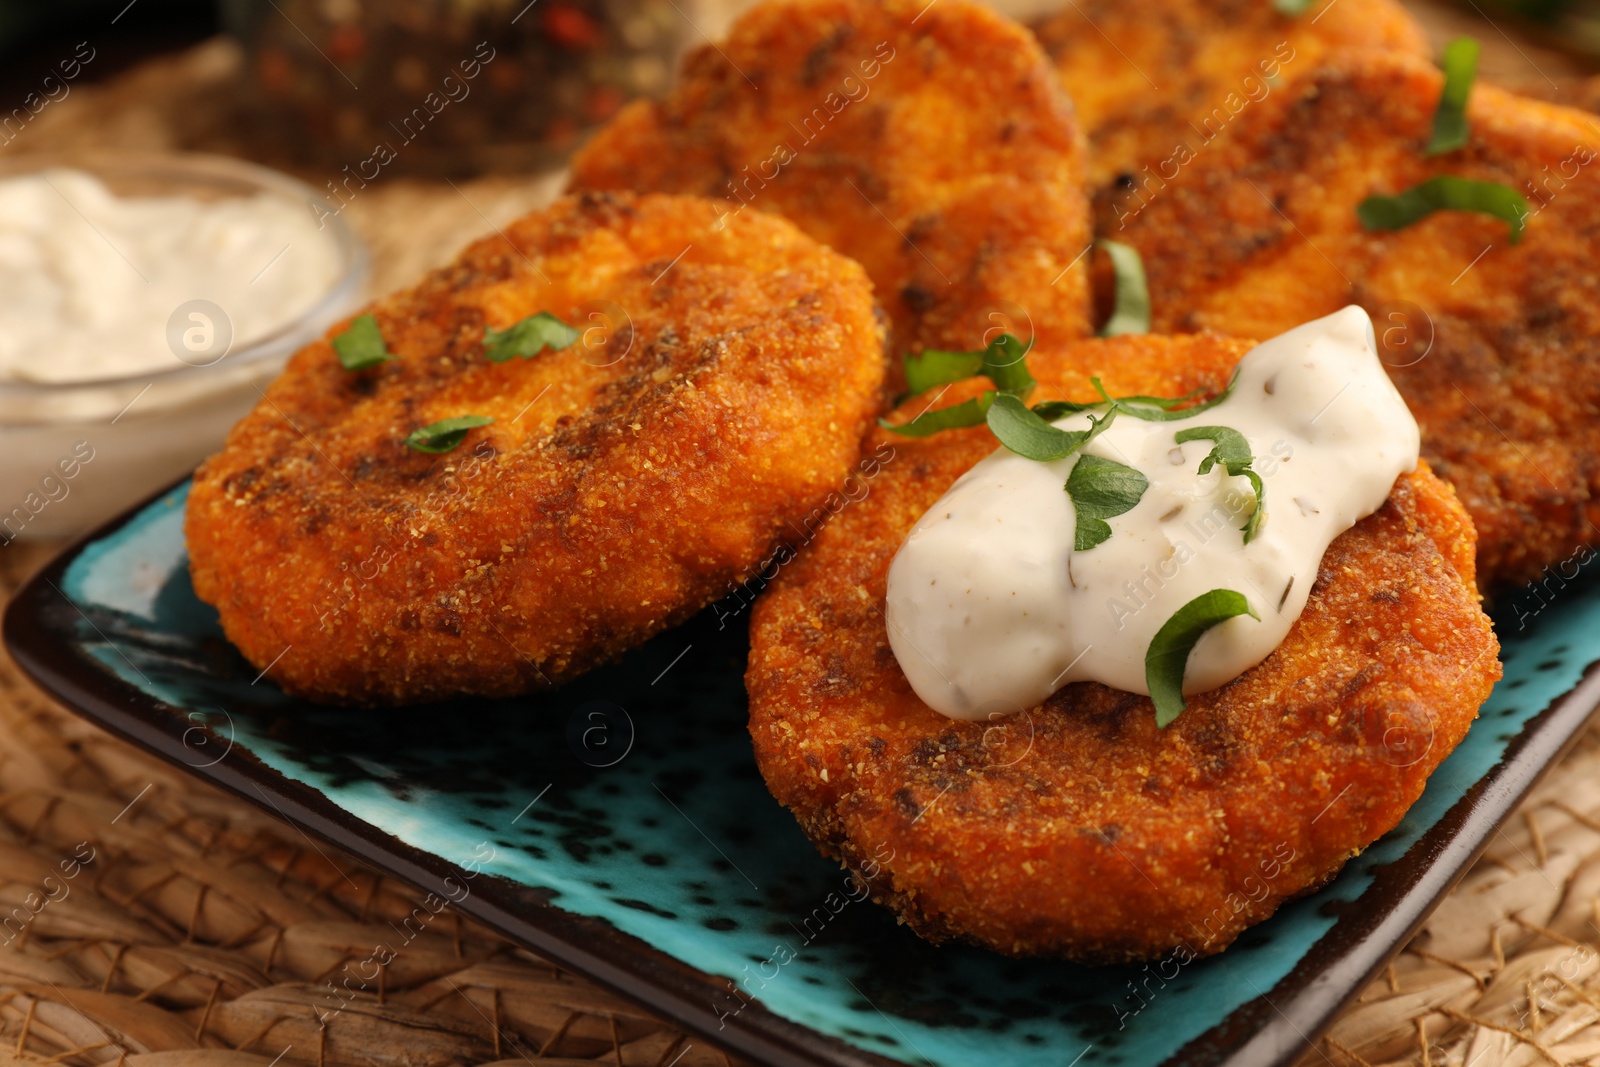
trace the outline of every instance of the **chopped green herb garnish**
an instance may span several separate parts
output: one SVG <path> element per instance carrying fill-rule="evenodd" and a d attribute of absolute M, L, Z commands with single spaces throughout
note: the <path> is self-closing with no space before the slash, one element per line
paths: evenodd
<path fill-rule="evenodd" d="M 539 354 L 547 348 L 553 351 L 559 351 L 569 346 L 581 336 L 581 331 L 566 324 L 547 311 L 542 311 L 501 330 L 486 327 L 483 340 L 485 357 L 492 362 L 504 362 L 514 357 L 530 358 Z"/>
<path fill-rule="evenodd" d="M 1108 520 L 1133 508 L 1148 487 L 1148 480 L 1137 470 L 1097 456 L 1082 455 L 1084 448 L 1120 415 L 1161 423 L 1191 418 L 1225 401 L 1237 383 L 1237 372 L 1223 392 L 1209 400 L 1185 407 L 1199 391 L 1173 398 L 1142 395 L 1112 398 L 1097 376 L 1089 380 L 1102 399 L 1093 402 L 1047 401 L 1028 408 L 1024 397 L 1037 385 L 1026 365 L 1027 346 L 1006 334 L 982 352 L 929 351 L 906 359 L 906 377 L 915 390 L 931 388 L 981 374 L 1000 387 L 951 407 L 928 411 L 899 426 L 880 418 L 880 425 L 903 436 L 924 437 L 943 430 L 986 424 L 1004 447 L 1028 459 L 1045 462 L 1081 455 L 1064 488 L 1073 496 L 1078 526 L 1075 537 L 1077 551 L 1089 550 L 1110 536 Z M 1251 456 L 1244 438 L 1226 427 L 1204 427 L 1183 432 L 1178 441 L 1206 437 L 1219 443 L 1201 467 L 1202 475 L 1219 461 L 1233 474 L 1248 476 L 1257 491 L 1257 507 L 1244 528 L 1246 543 L 1255 536 L 1264 513 L 1264 486 L 1250 466 Z M 1088 414 L 1088 428 L 1063 431 L 1051 423 L 1073 414 Z M 1242 459 L 1234 454 L 1233 443 L 1218 439 L 1230 433 L 1243 444 Z"/>
<path fill-rule="evenodd" d="M 1003 334 L 983 350 L 982 372 L 1003 392 L 1010 393 L 1025 399 L 1030 395 L 1037 384 L 1027 365 L 1026 358 L 1032 347 L 1032 339 L 1025 343 L 1009 334 Z"/>
<path fill-rule="evenodd" d="M 1099 332 L 1102 337 L 1148 333 L 1150 324 L 1150 302 L 1145 273 L 1139 252 L 1130 245 L 1106 239 L 1100 239 L 1095 243 L 1110 256 L 1115 278 L 1115 300 L 1113 313 Z"/>
<path fill-rule="evenodd" d="M 1509 187 L 1499 183 L 1439 175 L 1395 196 L 1372 195 L 1358 204 L 1357 213 L 1363 227 L 1369 230 L 1393 230 L 1403 228 L 1439 210 L 1458 210 L 1478 212 L 1502 219 L 1510 225 L 1509 244 L 1516 245 L 1520 239 L 1530 207 L 1525 197 Z"/>
<path fill-rule="evenodd" d="M 1176 719 L 1186 706 L 1182 691 L 1183 679 L 1189 655 L 1202 635 L 1212 627 L 1237 616 L 1247 614 L 1258 621 L 1260 617 L 1242 594 L 1228 589 L 1214 589 L 1200 595 L 1181 607 L 1155 634 L 1146 653 L 1146 680 L 1155 709 L 1157 727 L 1164 728 Z"/>
<path fill-rule="evenodd" d="M 942 430 L 969 427 L 983 424 L 987 413 L 996 398 L 996 393 L 991 390 L 984 392 L 981 396 L 947 408 L 926 411 L 904 424 L 894 425 L 880 418 L 880 425 L 902 436 L 915 437 L 925 437 Z"/>
<path fill-rule="evenodd" d="M 1059 401 L 1046 401 L 1032 406 L 1031 411 L 1047 422 L 1052 422 L 1070 415 L 1094 410 L 1105 406 L 1105 401 L 1085 402 Z"/>
<path fill-rule="evenodd" d="M 1003 334 L 984 349 L 973 351 L 948 351 L 931 349 L 904 357 L 904 369 L 910 393 L 919 393 L 940 386 L 981 375 L 988 377 L 1000 390 L 1026 397 L 1036 383 L 1027 367 L 1026 357 L 1032 346 L 1032 341 L 1025 343 L 1009 334 Z"/>
<path fill-rule="evenodd" d="M 1481 44 L 1473 38 L 1464 36 L 1451 41 L 1445 48 L 1443 62 L 1445 80 L 1435 114 L 1432 136 L 1425 152 L 1429 156 L 1443 154 L 1464 146 L 1468 142 L 1469 132 L 1466 109 L 1476 73 Z"/>
<path fill-rule="evenodd" d="M 1121 413 L 1146 421 L 1177 421 L 1191 418 L 1221 404 L 1230 397 L 1237 383 L 1237 371 L 1221 393 L 1211 399 L 1186 407 L 1177 407 L 1198 395 L 1198 391 L 1175 398 L 1166 398 L 1140 395 L 1112 398 L 1105 391 L 1098 378 L 1091 378 L 1091 382 L 1104 399 L 1101 403 L 1112 403 Z"/>
<path fill-rule="evenodd" d="M 986 350 L 970 351 L 952 351 L 928 349 L 920 353 L 904 357 L 903 364 L 909 392 L 915 394 L 940 386 L 976 376 L 982 371 Z"/>
<path fill-rule="evenodd" d="M 1074 549 L 1078 551 L 1087 551 L 1107 540 L 1113 532 L 1106 519 L 1124 514 L 1138 504 L 1149 484 L 1148 479 L 1138 470 L 1120 463 L 1091 454 L 1079 456 L 1064 487 L 1072 498 L 1076 517 Z"/>
<path fill-rule="evenodd" d="M 1026 357 L 1033 342 L 1024 343 L 1009 334 L 1003 334 L 983 350 L 964 352 L 929 350 L 905 357 L 904 368 L 909 387 L 915 393 L 981 375 L 989 378 L 1001 394 L 1025 399 L 1037 385 L 1027 366 Z M 974 426 L 983 423 L 996 394 L 994 390 L 950 408 L 925 412 L 908 423 L 897 425 L 880 418 L 878 424 L 891 431 L 905 436 L 920 437 L 945 429 Z"/>
<path fill-rule="evenodd" d="M 412 449 L 422 452 L 435 454 L 450 452 L 461 444 L 468 430 L 493 423 L 493 418 L 477 415 L 465 415 L 440 420 L 416 430 L 406 437 L 404 443 Z"/>
<path fill-rule="evenodd" d="M 1308 10 L 1316 0 L 1273 0 L 1273 6 L 1280 14 L 1290 17 L 1297 17 Z"/>
<path fill-rule="evenodd" d="M 990 429 L 1006 448 L 1029 459 L 1044 461 L 1063 459 L 1079 451 L 1110 424 L 1115 415 L 1115 408 L 1098 419 L 1089 415 L 1090 428 L 1086 430 L 1068 431 L 1057 428 L 1037 413 L 1027 408 L 1021 400 L 1012 394 L 999 394 L 987 413 L 986 421 Z"/>
<path fill-rule="evenodd" d="M 355 371 L 366 369 L 393 358 L 386 345 L 374 315 L 369 312 L 355 318 L 343 332 L 333 337 L 331 343 L 342 365 L 346 370 Z"/>
<path fill-rule="evenodd" d="M 1253 459 L 1247 439 L 1237 431 L 1225 426 L 1191 427 L 1175 433 L 1175 441 L 1180 444 L 1201 439 L 1215 441 L 1215 446 L 1202 460 L 1198 469 L 1200 476 L 1209 473 L 1214 466 L 1222 465 L 1229 476 L 1246 476 L 1250 482 L 1256 495 L 1256 506 L 1242 527 L 1243 543 L 1248 544 L 1258 533 L 1265 514 L 1264 485 L 1260 477 L 1252 468 Z"/>

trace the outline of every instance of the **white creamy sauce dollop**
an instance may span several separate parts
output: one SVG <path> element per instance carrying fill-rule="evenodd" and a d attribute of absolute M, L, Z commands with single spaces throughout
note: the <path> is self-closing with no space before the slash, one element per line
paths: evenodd
<path fill-rule="evenodd" d="M 341 269 L 341 252 L 304 207 L 285 197 L 262 195 L 206 200 L 188 196 L 117 197 L 96 177 L 78 170 L 53 169 L 0 180 L 0 381 L 66 382 L 165 370 L 184 366 L 168 341 L 168 319 L 184 303 L 203 298 L 221 307 L 231 323 L 232 351 L 274 332 L 309 310 L 333 286 Z"/>
<path fill-rule="evenodd" d="M 1263 660 L 1279 645 L 1302 610 L 1331 540 L 1383 505 L 1398 475 L 1415 468 L 1419 453 L 1419 428 L 1379 361 L 1371 320 L 1353 305 L 1257 346 L 1242 359 L 1233 391 L 1225 401 L 1189 419 L 1155 423 L 1121 414 L 1084 452 L 1136 468 L 1150 481 L 1134 508 L 1109 520 L 1112 536 L 1092 549 L 1075 551 L 1073 498 L 1062 488 L 1078 457 L 1043 463 L 1000 449 L 973 467 L 915 524 L 890 566 L 886 610 L 891 647 L 915 691 L 929 706 L 952 718 L 977 719 L 1034 707 L 1068 682 L 1091 681 L 1146 695 L 1145 654 L 1153 636 L 1183 605 L 1211 589 L 1228 588 L 1245 595 L 1261 620 L 1242 615 L 1206 630 L 1190 656 L 1182 687 L 1187 695 L 1219 687 Z M 1207 439 L 1175 444 L 1175 432 L 1194 426 L 1228 426 L 1247 437 L 1265 488 L 1266 513 L 1258 535 L 1246 546 L 1240 529 L 1256 505 L 1251 483 L 1216 466 L 1202 477 L 1197 468 L 1215 444 Z M 1065 431 L 1088 428 L 1086 413 L 1053 423 Z"/>

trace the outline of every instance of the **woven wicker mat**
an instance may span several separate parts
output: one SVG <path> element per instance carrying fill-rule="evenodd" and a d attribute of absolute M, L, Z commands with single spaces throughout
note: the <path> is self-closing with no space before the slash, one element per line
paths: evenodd
<path fill-rule="evenodd" d="M 21 1056 L 33 1061 L 149 1067 L 289 1067 L 300 1064 L 369 1064 L 402 1067 L 534 1061 L 554 1067 L 599 1063 L 646 1067 L 729 1067 L 725 1055 L 454 913 L 425 932 L 381 973 L 375 990 L 358 994 L 335 1014 L 326 981 L 347 963 L 364 959 L 420 902 L 419 892 L 77 719 L 45 698 L 6 660 L 0 664 L 0 914 L 9 915 L 33 894 L 31 922 L 0 929 L 0 1067 Z M 0 590 L 7 593 L 49 554 L 45 545 L 0 548 Z"/>
<path fill-rule="evenodd" d="M 496 1062 L 701 1067 L 731 1063 L 723 1053 L 454 914 L 443 932 L 429 932 L 324 1026 L 317 1019 L 328 977 L 359 958 L 416 904 L 417 892 L 81 722 L 47 700 L 0 657 L 0 915 L 36 894 L 54 897 L 20 933 L 0 929 L 0 1067 L 15 1060 L 162 1067 L 372 1064 L 405 1067 Z M 1600 1063 L 1600 735 L 1597 729 L 1560 765 L 1403 953 L 1303 1057 L 1302 1065 L 1406 1063 L 1469 1066 Z M 32 123 L 0 157 L 98 148 L 183 148 L 261 155 L 234 117 L 241 58 L 219 40 L 136 68 L 103 85 L 78 88 Z M 347 216 L 372 246 L 376 292 L 402 285 L 471 238 L 547 197 L 553 180 L 501 177 L 446 184 L 396 179 L 363 190 Z M 1512 46 L 1446 8 L 1420 11 L 1437 36 L 1473 31 L 1485 39 L 1485 73 L 1543 95 L 1578 99 L 1586 88 L 1571 63 L 1526 41 Z M 47 557 L 53 546 L 18 543 L 0 549 L 0 597 Z M 93 854 L 75 879 L 60 881 L 61 868 Z M 330 175 L 301 172 L 318 187 Z"/>

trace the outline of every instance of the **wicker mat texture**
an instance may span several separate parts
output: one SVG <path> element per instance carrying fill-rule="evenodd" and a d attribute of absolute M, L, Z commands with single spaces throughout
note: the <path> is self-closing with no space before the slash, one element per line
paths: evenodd
<path fill-rule="evenodd" d="M 327 980 L 415 907 L 417 892 L 89 726 L 48 701 L 0 656 L 0 915 L 34 894 L 51 898 L 22 930 L 0 929 L 0 1067 L 16 1062 L 176 1067 L 366 1064 L 400 1067 L 490 1063 L 611 1064 L 632 1067 L 721 1067 L 732 1062 L 725 1054 L 454 914 L 383 971 L 378 985 L 324 1022 Z M 1300 1065 L 1407 1064 L 1473 1066 L 1600 1063 L 1600 730 L 1594 730 L 1561 763 L 1407 948 L 1303 1057 Z M 277 161 L 235 121 L 242 61 L 234 45 L 215 41 L 73 90 L 0 153 L 0 161 L 97 149 L 199 149 Z M 350 205 L 348 218 L 373 248 L 375 292 L 404 284 L 475 236 L 548 198 L 556 180 L 506 176 L 448 183 L 401 179 L 375 183 Z M 1476 16 L 1429 5 L 1418 10 L 1438 38 L 1473 32 L 1485 41 L 1485 75 L 1555 99 L 1600 99 L 1570 60 L 1528 41 L 1499 40 Z M 55 546 L 19 543 L 0 549 L 0 598 L 46 559 Z M 318 187 L 331 175 L 299 172 Z"/>
<path fill-rule="evenodd" d="M 374 991 L 356 995 L 341 1011 L 325 983 L 348 962 L 359 961 L 417 906 L 421 895 L 250 805 L 237 801 L 74 717 L 45 698 L 6 660 L 0 667 L 0 915 L 34 913 L 28 923 L 0 926 L 0 1067 L 15 1060 L 156 1067 L 291 1067 L 298 1064 L 369 1064 L 404 1067 L 534 1061 L 552 1067 L 599 1063 L 644 1067 L 728 1067 L 728 1057 L 450 911 L 381 972 Z M 0 591 L 8 593 L 49 555 L 49 547 L 18 543 L 0 550 Z"/>

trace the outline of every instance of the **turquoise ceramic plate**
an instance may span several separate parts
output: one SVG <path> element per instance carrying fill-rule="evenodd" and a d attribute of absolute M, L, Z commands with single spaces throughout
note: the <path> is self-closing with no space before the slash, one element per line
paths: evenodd
<path fill-rule="evenodd" d="M 1553 593 L 1508 604 L 1499 619 L 1507 672 L 1467 739 L 1442 765 L 1409 816 L 1319 893 L 1290 905 L 1217 958 L 1195 963 L 1095 969 L 926 945 L 854 893 L 843 872 L 819 857 L 760 782 L 745 729 L 743 612 L 725 604 L 552 695 L 369 712 L 315 707 L 285 697 L 225 642 L 213 612 L 194 598 L 185 567 L 182 485 L 71 548 L 19 593 L 6 613 L 6 639 L 19 663 L 54 695 L 95 721 L 456 905 L 548 957 L 591 976 L 724 1046 L 772 1064 L 1111 1065 L 1288 1063 L 1415 929 L 1600 701 L 1600 589 L 1584 575 Z"/>

